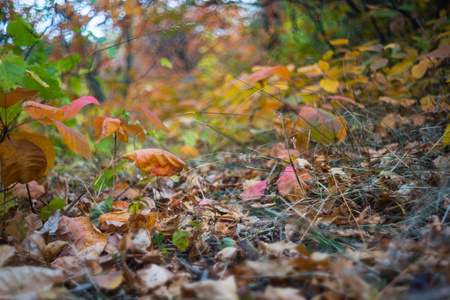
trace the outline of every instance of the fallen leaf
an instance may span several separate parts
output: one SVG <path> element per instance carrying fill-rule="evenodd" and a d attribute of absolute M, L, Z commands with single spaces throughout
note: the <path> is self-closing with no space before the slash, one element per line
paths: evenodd
<path fill-rule="evenodd" d="M 45 194 L 45 188 L 36 181 L 32 181 L 28 183 L 28 187 L 32 199 L 36 199 Z M 27 199 L 29 198 L 28 191 L 26 185 L 27 184 L 21 184 L 19 183 L 14 187 L 13 192 L 16 197 L 20 199 Z"/>
<path fill-rule="evenodd" d="M 152 263 L 151 265 L 141 270 L 137 271 L 137 277 L 140 284 L 139 287 L 142 293 L 146 293 L 151 290 L 153 290 L 165 284 L 171 280 L 175 276 L 165 268 Z"/>
<path fill-rule="evenodd" d="M 58 239 L 73 243 L 73 245 L 78 254 L 90 254 L 98 256 L 104 249 L 108 241 L 108 237 L 100 232 L 92 223 L 89 218 L 83 217 L 71 218 L 63 216 L 59 224 L 58 230 L 56 232 Z M 66 255 L 74 255 L 73 250 L 74 249 L 68 248 L 68 251 L 64 251 Z"/>
<path fill-rule="evenodd" d="M 9 259 L 14 256 L 15 252 L 15 247 L 7 245 L 0 245 L 0 268 L 2 268 Z"/>
<path fill-rule="evenodd" d="M 101 288 L 109 290 L 113 290 L 119 287 L 121 284 L 123 280 L 123 271 L 114 271 L 116 272 L 111 272 L 107 274 L 102 275 L 92 276 L 92 277 L 97 285 Z"/>
<path fill-rule="evenodd" d="M 235 281 L 234 276 L 230 276 L 224 280 L 204 280 L 199 282 L 187 284 L 182 287 L 182 298 L 193 298 L 203 300 L 221 300 L 225 299 L 230 300 L 238 300 L 239 298 L 237 291 L 237 286 Z"/>
<path fill-rule="evenodd" d="M 267 183 L 264 179 L 264 181 L 261 181 L 242 193 L 240 195 L 244 201 L 257 200 L 261 199 L 267 187 Z"/>
<path fill-rule="evenodd" d="M 137 168 L 145 172 L 151 176 L 171 176 L 175 175 L 181 171 L 186 164 L 181 160 L 177 157 L 169 152 L 159 149 L 144 149 L 131 152 L 121 156 L 121 158 L 127 159 L 134 162 Z"/>
<path fill-rule="evenodd" d="M 37 294 L 50 289 L 55 284 L 59 282 L 63 282 L 66 278 L 62 270 L 54 270 L 47 268 L 28 266 L 22 266 L 20 267 L 5 267 L 0 270 L 0 294 L 2 298 L 25 299 L 38 299 Z"/>
<path fill-rule="evenodd" d="M 256 72 L 253 74 L 248 78 L 248 82 L 250 85 L 254 85 L 255 83 L 268 77 L 272 75 L 277 75 L 282 78 L 288 81 L 290 80 L 289 70 L 286 67 L 282 66 L 276 66 L 274 67 Z"/>
<path fill-rule="evenodd" d="M 297 175 L 293 170 L 292 166 L 287 166 L 284 171 L 282 175 L 277 181 L 277 185 L 279 190 L 281 194 L 291 200 L 302 198 L 305 196 L 308 186 L 305 181 L 314 179 L 310 175 L 307 170 L 302 170 L 296 169 Z M 298 176 L 300 183 L 300 185 L 296 177 Z"/>

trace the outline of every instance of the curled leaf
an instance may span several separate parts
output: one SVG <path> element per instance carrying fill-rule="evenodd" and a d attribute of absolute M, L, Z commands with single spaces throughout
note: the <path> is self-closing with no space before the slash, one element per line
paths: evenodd
<path fill-rule="evenodd" d="M 178 173 L 183 169 L 186 164 L 180 159 L 174 155 L 169 152 L 159 149 L 143 149 L 131 152 L 121 156 L 121 158 L 127 159 L 134 162 L 137 168 L 145 172 L 151 176 L 166 176 L 170 177 Z"/>

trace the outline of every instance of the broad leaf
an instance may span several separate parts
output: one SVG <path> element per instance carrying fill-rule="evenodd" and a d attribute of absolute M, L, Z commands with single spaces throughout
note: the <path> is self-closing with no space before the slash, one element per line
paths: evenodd
<path fill-rule="evenodd" d="M 145 112 L 144 113 L 150 121 L 151 122 L 159 128 L 166 132 L 169 132 L 169 130 L 159 119 L 156 115 L 155 115 L 149 110 L 141 106 L 137 106 L 130 110 L 139 110 L 143 112 Z"/>
<path fill-rule="evenodd" d="M 39 40 L 40 36 L 22 17 L 19 17 L 14 20 L 10 22 L 7 27 L 7 32 L 12 36 L 14 44 L 17 46 L 30 46 Z"/>
<path fill-rule="evenodd" d="M 0 193 L 0 217 L 1 217 L 6 213 L 7 213 L 9 209 L 13 208 L 15 205 L 15 197 L 13 193 L 9 192 L 4 192 Z M 0 267 L 2 266 L 1 262 L 1 258 L 0 260 Z"/>
<path fill-rule="evenodd" d="M 68 120 L 74 118 L 85 105 L 92 104 L 100 105 L 97 99 L 91 96 L 86 96 L 75 100 L 71 102 L 71 106 L 67 105 L 60 108 L 63 110 L 64 114 L 64 120 Z"/>
<path fill-rule="evenodd" d="M 32 97 L 36 95 L 38 91 L 34 90 L 31 90 L 23 88 L 16 88 L 18 89 L 14 89 L 10 90 L 10 92 L 5 94 L 0 92 L 0 107 L 4 108 L 8 108 L 13 105 L 27 98 L 28 98 Z"/>
<path fill-rule="evenodd" d="M 185 231 L 176 231 L 173 236 L 172 241 L 177 248 L 183 251 L 185 251 L 189 245 L 189 232 Z"/>
<path fill-rule="evenodd" d="M 31 118 L 39 120 L 40 119 L 48 118 L 62 122 L 64 118 L 64 113 L 61 109 L 51 106 L 32 101 L 27 101 L 23 103 L 23 108 L 25 111 Z M 44 120 L 45 124 L 51 124 L 51 122 L 49 123 Z"/>
<path fill-rule="evenodd" d="M 250 188 L 246 191 L 240 194 L 244 201 L 257 200 L 261 199 L 261 198 L 264 194 L 265 190 L 267 187 L 267 183 L 264 179 L 264 181 L 261 181 Z"/>
<path fill-rule="evenodd" d="M 309 135 L 316 140 L 325 144 L 329 144 L 336 139 L 340 140 L 344 140 L 346 136 L 346 129 L 344 120 L 341 118 L 339 118 L 330 113 L 320 109 L 313 108 L 306 105 L 302 107 L 299 113 L 298 125 L 307 131 L 304 132 Z"/>
<path fill-rule="evenodd" d="M 9 93 L 10 89 L 15 88 L 22 83 L 25 75 L 26 69 L 26 64 L 22 57 L 16 56 L 10 56 L 2 60 L 0 58 L 0 86 L 4 93 Z"/>
<path fill-rule="evenodd" d="M 91 151 L 89 147 L 89 143 L 85 136 L 61 123 L 61 122 L 52 119 L 52 121 L 62 136 L 67 146 L 74 152 L 87 159 L 90 159 L 91 155 Z"/>
<path fill-rule="evenodd" d="M 141 143 L 145 142 L 146 137 L 142 127 L 138 125 L 122 124 L 122 127 L 129 132 L 138 138 L 138 139 Z"/>
<path fill-rule="evenodd" d="M 60 222 L 56 235 L 61 240 L 73 243 L 74 249 L 68 249 L 69 254 L 73 255 L 75 249 L 79 255 L 84 254 L 89 254 L 97 256 L 103 251 L 108 241 L 108 237 L 100 232 L 92 223 L 88 218 L 84 217 L 68 218 L 70 217 L 63 216 Z"/>
<path fill-rule="evenodd" d="M 296 173 L 291 166 L 287 166 L 284 172 L 277 181 L 277 184 L 280 194 L 286 197 L 291 200 L 297 200 L 304 197 L 308 186 L 305 182 L 305 180 L 312 180 L 311 176 L 306 170 L 302 170 L 296 169 Z M 298 175 L 298 180 L 296 179 Z"/>
<path fill-rule="evenodd" d="M 175 175 L 181 171 L 186 164 L 181 160 L 177 157 L 169 152 L 159 149 L 143 149 L 131 152 L 121 156 L 121 158 L 127 159 L 131 161 L 135 162 L 136 167 L 145 172 L 151 176 L 171 176 Z"/>
<path fill-rule="evenodd" d="M 56 154 L 55 149 L 49 138 L 45 136 L 33 133 L 25 132 L 20 132 L 18 133 L 12 134 L 9 136 L 11 140 L 24 139 L 29 141 L 40 148 L 44 153 L 46 157 L 47 166 L 43 174 L 44 176 L 48 174 L 53 167 L 55 162 Z"/>
<path fill-rule="evenodd" d="M 250 85 L 254 85 L 257 81 L 263 80 L 272 75 L 277 75 L 282 78 L 288 81 L 290 80 L 289 70 L 286 67 L 282 66 L 276 66 L 274 67 L 256 72 L 253 74 L 248 78 L 248 82 Z"/>
<path fill-rule="evenodd" d="M 6 140 L 0 144 L 1 170 L 1 178 L 3 186 L 8 186 L 16 182 L 25 183 L 41 178 L 45 171 L 47 166 L 46 155 L 40 148 L 29 141 L 25 139 L 19 139 L 15 140 Z"/>
<path fill-rule="evenodd" d="M 51 217 L 52 213 L 60 209 L 64 208 L 66 204 L 65 200 L 61 199 L 62 198 L 55 197 L 50 201 L 49 205 L 45 206 L 41 209 L 41 213 L 40 216 L 42 220 L 45 220 Z"/>

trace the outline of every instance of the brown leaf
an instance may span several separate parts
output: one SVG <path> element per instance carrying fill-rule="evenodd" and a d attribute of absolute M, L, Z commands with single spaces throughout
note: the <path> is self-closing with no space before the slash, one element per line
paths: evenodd
<path fill-rule="evenodd" d="M 62 270 L 53 270 L 48 268 L 44 268 L 31 266 L 24 266 L 20 267 L 7 267 L 0 269 L 0 294 L 2 298 L 36 299 L 38 293 L 48 290 L 56 283 L 64 281 L 66 279 Z"/>
<path fill-rule="evenodd" d="M 1 170 L 1 178 L 3 186 L 8 186 L 18 181 L 21 183 L 27 183 L 31 181 L 36 180 L 42 177 L 47 167 L 46 155 L 40 148 L 29 141 L 24 139 L 17 139 L 13 140 L 6 140 L 0 144 Z"/>
<path fill-rule="evenodd" d="M 0 92 L 0 107 L 5 108 L 7 108 L 27 98 L 28 98 L 32 97 L 38 93 L 38 91 L 36 90 L 31 90 L 24 88 L 19 88 L 15 89 L 11 89 L 9 93 L 5 94 Z"/>
<path fill-rule="evenodd" d="M 45 188 L 36 181 L 32 181 L 28 183 L 28 187 L 32 199 L 36 199 L 45 194 Z M 21 184 L 19 183 L 14 187 L 13 192 L 16 197 L 20 199 L 28 199 L 28 191 L 26 185 L 27 184 Z"/>
<path fill-rule="evenodd" d="M 94 276 L 93 277 L 94 280 L 99 287 L 109 290 L 113 290 L 119 287 L 121 284 L 123 280 L 123 271 L 115 271 L 117 272 L 112 272 L 107 274 Z"/>
<path fill-rule="evenodd" d="M 40 148 L 45 154 L 47 162 L 47 166 L 43 174 L 44 176 L 48 174 L 53 167 L 55 162 L 56 156 L 55 148 L 48 137 L 34 133 L 24 132 L 19 132 L 10 135 L 9 138 L 12 139 L 24 139 L 29 141 Z"/>
<path fill-rule="evenodd" d="M 88 218 L 84 217 L 71 218 L 64 216 L 60 220 L 58 229 L 56 233 L 58 238 L 61 240 L 73 243 L 74 247 L 77 252 L 83 251 L 83 254 L 92 254 L 98 256 L 104 249 L 108 241 L 108 237 L 100 232 L 92 223 Z M 74 255 L 73 250 L 69 248 L 66 254 Z"/>
<path fill-rule="evenodd" d="M 159 149 L 143 149 L 131 152 L 121 156 L 121 158 L 127 159 L 131 161 L 135 162 L 136 167 L 143 171 L 147 172 L 148 175 L 153 176 L 172 176 L 178 173 L 183 169 L 186 164 L 181 160 L 177 157 L 169 152 Z"/>
<path fill-rule="evenodd" d="M 14 247 L 7 245 L 0 245 L 0 268 L 12 257 L 14 256 L 15 252 L 15 247 Z"/>

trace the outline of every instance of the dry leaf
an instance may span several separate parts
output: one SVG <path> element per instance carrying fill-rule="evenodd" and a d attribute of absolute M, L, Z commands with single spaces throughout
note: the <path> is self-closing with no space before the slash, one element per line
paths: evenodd
<path fill-rule="evenodd" d="M 215 281 L 211 280 L 206 280 L 194 283 L 184 285 L 182 288 L 182 298 L 193 298 L 203 300 L 238 300 L 237 286 L 233 275 L 227 278 L 228 279 Z"/>
<path fill-rule="evenodd" d="M 131 152 L 121 156 L 121 158 L 127 159 L 134 162 L 137 168 L 145 172 L 151 176 L 172 176 L 177 174 L 183 169 L 186 164 L 181 160 L 177 157 L 169 152 L 159 149 L 144 149 Z"/>

